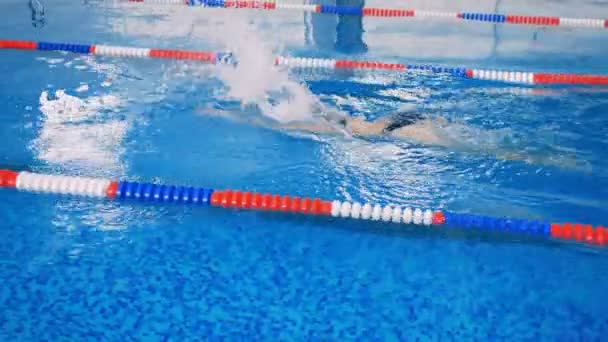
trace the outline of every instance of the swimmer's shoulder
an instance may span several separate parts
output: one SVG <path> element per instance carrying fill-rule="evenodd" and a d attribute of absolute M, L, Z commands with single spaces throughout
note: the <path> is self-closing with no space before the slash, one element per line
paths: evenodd
<path fill-rule="evenodd" d="M 398 128 L 388 133 L 391 137 L 402 140 L 407 140 L 427 145 L 442 146 L 446 147 L 450 145 L 450 142 L 439 134 L 436 128 L 440 126 L 432 119 L 427 117 L 412 124 Z"/>

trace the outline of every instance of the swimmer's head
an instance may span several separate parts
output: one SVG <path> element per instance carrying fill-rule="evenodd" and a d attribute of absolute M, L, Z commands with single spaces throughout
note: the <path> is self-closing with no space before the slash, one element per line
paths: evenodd
<path fill-rule="evenodd" d="M 347 121 L 346 115 L 333 111 L 327 111 L 323 113 L 323 116 L 327 121 L 344 126 L 346 126 L 345 125 Z"/>
<path fill-rule="evenodd" d="M 323 117 L 330 126 L 334 128 L 338 132 L 343 133 L 345 137 L 352 137 L 349 127 L 347 117 L 343 114 L 331 111 L 333 112 L 328 112 L 324 113 Z"/>

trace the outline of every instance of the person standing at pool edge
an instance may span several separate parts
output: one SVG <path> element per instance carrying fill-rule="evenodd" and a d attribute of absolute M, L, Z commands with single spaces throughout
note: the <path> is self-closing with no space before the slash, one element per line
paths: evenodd
<path fill-rule="evenodd" d="M 322 13 L 305 13 L 306 40 L 310 44 L 315 44 L 318 48 L 326 50 L 334 50 L 344 53 L 362 53 L 367 52 L 368 48 L 363 39 L 363 18 L 359 15 L 346 15 L 340 14 L 336 16 Z M 312 3 L 321 5 L 345 7 L 354 7 L 363 8 L 365 4 L 365 0 L 320 0 Z"/>
<path fill-rule="evenodd" d="M 362 53 L 367 52 L 368 48 L 363 39 L 363 16 L 359 15 L 338 15 L 338 24 L 336 30 L 336 42 L 335 46 L 337 51 L 348 53 Z M 366 5 L 364 0 L 337 0 L 337 6 L 354 7 L 362 8 Z"/>

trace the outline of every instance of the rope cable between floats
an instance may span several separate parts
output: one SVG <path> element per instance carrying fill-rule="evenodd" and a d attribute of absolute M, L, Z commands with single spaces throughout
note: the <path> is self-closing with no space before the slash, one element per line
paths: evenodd
<path fill-rule="evenodd" d="M 424 64 L 409 64 L 333 59 L 276 56 L 274 61 L 274 65 L 291 68 L 353 70 L 401 72 L 408 71 L 421 71 L 439 74 L 444 74 L 459 78 L 463 78 L 504 82 L 517 84 L 536 85 L 566 84 L 573 85 L 608 85 L 608 75 L 561 73 L 529 72 L 470 68 L 453 67 Z M 58 51 L 114 57 L 133 58 L 151 58 L 200 61 L 215 64 L 236 64 L 235 56 L 228 52 L 212 52 L 181 50 L 157 49 L 104 45 L 96 45 L 10 40 L 0 40 L 0 49 L 36 50 L 43 51 Z"/>
<path fill-rule="evenodd" d="M 467 214 L 461 214 L 435 210 L 366 203 L 353 202 L 336 200 L 330 201 L 314 198 L 233 190 L 226 190 L 111 180 L 94 178 L 42 174 L 23 171 L 0 170 L 0 187 L 13 188 L 19 191 L 102 198 L 114 200 L 134 200 L 144 203 L 157 203 L 161 202 L 211 206 L 217 207 L 290 213 L 304 215 L 327 216 L 345 219 L 378 221 L 396 224 L 410 224 L 428 227 L 459 227 L 470 230 L 491 231 L 500 231 L 523 235 L 581 242 L 601 246 L 608 246 L 608 228 L 577 223 L 551 223 L 544 221 L 531 221 L 523 219 L 501 218 Z"/>
<path fill-rule="evenodd" d="M 267 10 L 289 10 L 325 14 L 391 18 L 413 18 L 446 20 L 454 22 L 458 21 L 482 23 L 522 25 L 531 26 L 559 27 L 601 29 L 608 28 L 608 19 L 578 18 L 561 17 L 542 15 L 520 15 L 489 13 L 431 11 L 397 8 L 378 8 L 347 6 L 305 4 L 294 4 L 271 1 L 242 1 L 208 0 L 120 0 L 115 2 L 160 5 L 178 5 L 194 7 L 234 9 Z"/>

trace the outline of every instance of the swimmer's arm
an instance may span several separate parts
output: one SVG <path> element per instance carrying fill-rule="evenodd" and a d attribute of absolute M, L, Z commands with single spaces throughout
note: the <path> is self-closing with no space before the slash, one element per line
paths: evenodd
<path fill-rule="evenodd" d="M 318 133 L 322 134 L 333 133 L 338 133 L 338 130 L 331 126 L 327 124 L 320 124 L 309 122 L 292 122 L 290 123 L 277 124 L 278 127 L 288 130 L 308 132 L 309 133 Z"/>
<path fill-rule="evenodd" d="M 353 118 L 344 118 L 346 125 L 343 126 L 339 124 L 333 125 L 325 121 L 320 121 L 320 123 L 304 122 L 297 122 L 282 124 L 281 127 L 285 129 L 304 131 L 311 133 L 332 134 L 342 134 L 348 131 L 348 135 L 352 134 L 360 136 L 368 136 L 381 135 L 389 120 L 384 119 L 380 119 L 370 122 L 366 121 L 363 117 L 355 117 Z"/>
<path fill-rule="evenodd" d="M 244 117 L 233 112 L 227 111 L 215 110 L 211 111 L 199 109 L 197 112 L 204 115 L 223 118 L 238 123 L 246 123 L 273 129 L 281 129 L 306 132 L 311 133 L 338 133 L 338 130 L 326 123 L 300 122 L 290 122 L 286 123 L 272 122 L 253 117 L 244 118 Z"/>
<path fill-rule="evenodd" d="M 236 123 L 245 124 L 268 128 L 273 129 L 277 128 L 272 123 L 267 120 L 264 120 L 258 117 L 252 116 L 243 116 L 231 111 L 215 110 L 212 111 L 208 110 L 199 109 L 196 111 L 200 114 L 208 116 L 222 118 Z"/>

